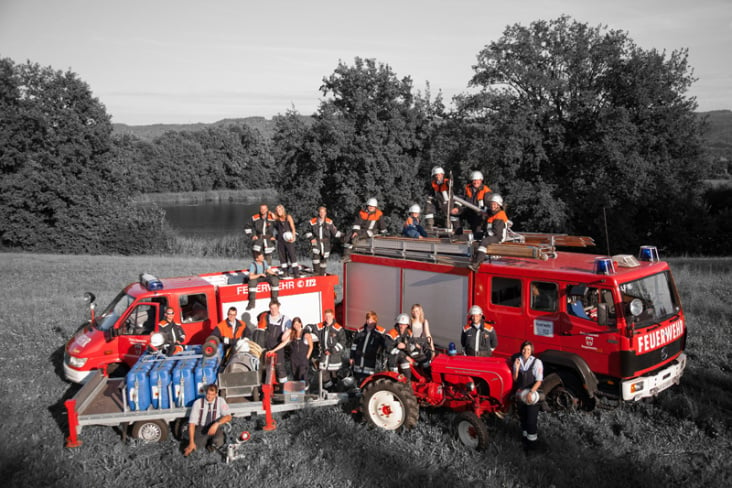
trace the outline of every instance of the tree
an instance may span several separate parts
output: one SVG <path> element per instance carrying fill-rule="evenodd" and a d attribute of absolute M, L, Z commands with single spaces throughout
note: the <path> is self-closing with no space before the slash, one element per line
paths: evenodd
<path fill-rule="evenodd" d="M 508 27 L 500 39 L 487 45 L 479 54 L 471 83 L 479 92 L 459 96 L 456 117 L 461 123 L 476 126 L 464 152 L 471 165 L 490 168 L 489 173 L 515 210 L 514 218 L 522 229 L 586 233 L 600 237 L 603 209 L 608 211 L 612 243 L 619 247 L 655 241 L 677 250 L 685 244 L 676 237 L 689 222 L 682 214 L 700 210 L 701 147 L 701 125 L 694 113 L 696 101 L 684 95 L 694 80 L 685 49 L 668 54 L 637 47 L 625 32 L 579 23 L 564 15 L 554 20 L 532 22 L 528 28 L 518 24 Z"/>
<path fill-rule="evenodd" d="M 30 63 L 16 65 L 9 59 L 1 59 L 0 64 L 0 110 L 3 114 L 0 124 L 0 164 L 3 177 L 0 183 L 0 232 L 3 246 L 33 250 L 72 252 L 128 252 L 140 248 L 152 249 L 161 215 L 151 210 L 138 209 L 128 205 L 129 199 L 120 184 L 119 171 L 115 170 L 110 151 L 111 124 L 103 106 L 92 96 L 88 86 L 70 71 L 65 73 Z M 135 249 L 127 249 L 122 242 L 133 245 Z M 116 238 L 121 229 L 127 233 Z"/>

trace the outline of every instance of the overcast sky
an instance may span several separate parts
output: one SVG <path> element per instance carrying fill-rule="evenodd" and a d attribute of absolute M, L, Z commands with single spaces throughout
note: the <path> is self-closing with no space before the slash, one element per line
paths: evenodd
<path fill-rule="evenodd" d="M 212 122 L 225 118 L 276 115 L 294 107 L 301 114 L 312 114 L 319 104 L 321 79 L 332 74 L 340 59 L 352 66 L 355 56 L 386 62 L 399 77 L 411 76 L 415 89 L 423 91 L 429 81 L 433 94 L 441 89 L 445 102 L 466 89 L 479 50 L 500 37 L 507 25 L 554 19 L 564 13 L 581 22 L 625 30 L 641 48 L 662 50 L 689 49 L 689 60 L 698 79 L 689 94 L 698 98 L 699 110 L 732 109 L 732 0 L 521 0 L 516 2 L 487 0 L 376 0 L 353 2 L 342 0 L 284 0 L 280 1 L 214 0 L 0 0 L 0 57 L 8 57 L 19 63 L 29 60 L 61 70 L 70 69 L 88 84 L 116 122 L 134 124 Z"/>

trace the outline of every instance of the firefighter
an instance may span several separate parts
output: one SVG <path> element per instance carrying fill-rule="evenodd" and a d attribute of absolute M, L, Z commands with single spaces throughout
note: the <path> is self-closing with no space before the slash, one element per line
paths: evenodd
<path fill-rule="evenodd" d="M 325 206 L 318 207 L 318 216 L 313 218 L 309 221 L 310 229 L 304 236 L 311 241 L 313 257 L 312 259 L 313 267 L 313 271 L 322 275 L 326 275 L 327 263 L 334 240 L 339 238 L 343 235 L 338 230 L 331 219 L 327 215 L 327 210 Z"/>
<path fill-rule="evenodd" d="M 442 167 L 436 166 L 431 170 L 431 177 L 430 194 L 427 199 L 427 204 L 424 217 L 426 230 L 431 231 L 435 225 L 435 216 L 438 212 L 443 219 L 445 227 L 447 224 L 446 219 L 448 214 L 447 207 L 449 200 L 449 178 L 445 177 L 445 172 Z"/>
<path fill-rule="evenodd" d="M 348 239 L 344 245 L 344 251 L 345 257 L 349 256 L 352 250 L 354 242 L 361 238 L 373 237 L 377 232 L 381 234 L 386 234 L 387 230 L 383 218 L 383 213 L 378 207 L 378 203 L 376 198 L 369 198 L 366 204 L 366 208 L 361 210 L 358 215 L 355 222 L 352 227 L 352 232 Z"/>
<path fill-rule="evenodd" d="M 422 225 L 421 226 L 420 217 L 421 210 L 418 204 L 413 204 L 409 209 L 409 215 L 404 223 L 402 232 L 403 236 L 412 238 L 421 239 L 427 237 L 427 233 Z"/>
<path fill-rule="evenodd" d="M 251 329 L 248 329 L 246 324 L 242 321 L 237 319 L 237 308 L 232 306 L 227 310 L 227 318 L 221 321 L 213 331 L 211 335 L 217 337 L 225 347 L 227 354 L 229 350 L 235 350 L 238 341 L 245 338 L 250 339 L 252 335 Z"/>
<path fill-rule="evenodd" d="M 353 341 L 351 349 L 350 362 L 356 379 L 359 384 L 368 376 L 375 373 L 377 369 L 378 356 L 382 352 L 384 345 L 384 341 L 385 329 L 378 325 L 378 316 L 373 310 L 366 313 L 366 321 L 364 325 L 356 334 Z"/>
<path fill-rule="evenodd" d="M 463 328 L 461 336 L 461 343 L 464 353 L 468 356 L 490 357 L 497 346 L 497 334 L 491 323 L 485 320 L 481 307 L 477 305 L 473 305 L 469 310 L 470 320 Z"/>
<path fill-rule="evenodd" d="M 285 361 L 284 347 L 289 337 L 289 331 L 292 325 L 290 319 L 280 312 L 280 304 L 277 300 L 272 299 L 269 305 L 269 312 L 263 313 L 259 315 L 258 320 L 257 330 L 255 334 L 255 341 L 267 351 L 265 357 L 270 358 L 276 356 L 275 368 L 278 383 L 283 384 L 288 380 Z"/>
<path fill-rule="evenodd" d="M 324 313 L 324 321 L 314 326 L 312 330 L 316 336 L 319 347 L 319 368 L 323 374 L 323 387 L 328 389 L 334 386 L 338 379 L 338 372 L 341 368 L 346 340 L 345 332 L 341 325 L 335 321 L 335 313 L 333 309 L 327 309 Z"/>
<path fill-rule="evenodd" d="M 247 310 L 253 309 L 256 304 L 257 287 L 260 282 L 265 281 L 270 285 L 271 296 L 271 300 L 276 301 L 278 297 L 279 289 L 279 279 L 277 271 L 271 268 L 269 264 L 265 262 L 264 254 L 260 252 L 255 254 L 255 261 L 249 266 L 248 285 L 248 303 Z"/>
<path fill-rule="evenodd" d="M 245 228 L 245 234 L 251 238 L 252 242 L 252 252 L 253 256 L 258 252 L 264 253 L 267 263 L 271 265 L 272 261 L 272 255 L 275 249 L 275 240 L 274 229 L 275 215 L 269 211 L 267 204 L 261 204 L 259 212 L 251 217 Z"/>
<path fill-rule="evenodd" d="M 469 267 L 475 272 L 477 272 L 481 264 L 485 260 L 488 245 L 500 243 L 505 241 L 508 227 L 508 218 L 503 208 L 504 203 L 502 197 L 497 194 L 492 194 L 489 198 L 490 215 L 486 219 L 486 236 L 481 240 L 476 252 Z"/>
<path fill-rule="evenodd" d="M 163 342 L 158 348 L 152 347 L 168 355 L 174 354 L 183 350 L 182 344 L 185 340 L 185 333 L 181 325 L 175 322 L 175 313 L 173 308 L 167 307 L 165 311 L 165 319 L 159 322 L 158 327 L 158 333 L 162 334 Z"/>
<path fill-rule="evenodd" d="M 464 187 L 463 199 L 481 209 L 486 209 L 488 205 L 487 200 L 491 193 L 491 189 L 483 183 L 484 177 L 480 171 L 473 171 L 470 176 L 471 182 Z M 474 240 L 480 240 L 483 236 L 483 216 L 479 213 L 472 209 L 455 207 L 451 211 L 452 217 L 456 230 L 456 234 L 463 233 L 461 220 L 466 220 L 471 229 Z"/>
<path fill-rule="evenodd" d="M 539 396 L 538 392 L 543 380 L 543 364 L 541 360 L 533 356 L 535 346 L 529 341 L 524 341 L 521 346 L 520 356 L 515 359 L 512 370 L 514 382 L 517 392 L 517 402 L 522 431 L 522 441 L 525 449 L 533 449 L 538 438 L 537 431 L 538 415 L 540 406 L 538 402 Z"/>
<path fill-rule="evenodd" d="M 395 326 L 385 335 L 385 350 L 388 355 L 387 360 L 387 366 L 390 371 L 400 373 L 407 377 L 408 380 L 411 379 L 411 372 L 409 358 L 411 343 L 412 334 L 409 326 L 410 320 L 407 314 L 402 313 L 397 316 Z"/>
<path fill-rule="evenodd" d="M 274 225 L 277 234 L 276 238 L 281 270 L 286 278 L 292 276 L 299 279 L 300 269 L 297 261 L 295 245 L 296 237 L 296 231 L 293 217 L 287 213 L 284 206 L 280 204 L 276 207 Z"/>

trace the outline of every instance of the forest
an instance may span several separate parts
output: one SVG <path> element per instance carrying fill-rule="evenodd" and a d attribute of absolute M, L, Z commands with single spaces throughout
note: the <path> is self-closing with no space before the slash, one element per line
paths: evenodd
<path fill-rule="evenodd" d="M 732 188 L 704 183 L 729 172 L 716 163 L 727 160 L 705 146 L 706 119 L 698 116 L 696 100 L 686 94 L 695 81 L 685 48 L 670 53 L 639 48 L 625 32 L 586 24 L 566 17 L 508 26 L 498 40 L 490 41 L 477 55 L 469 91 L 456 97 L 448 110 L 439 90 L 414 88 L 411 77 L 398 75 L 386 62 L 358 57 L 351 63 L 339 61 L 333 72 L 321 80 L 322 101 L 315 114 L 304 115 L 290 109 L 275 117 L 268 132 L 235 121 L 188 130 L 168 131 L 149 139 L 113 131 L 111 117 L 78 74 L 0 57 L 0 237 L 1 249 L 68 253 L 113 254 L 169 253 L 175 237 L 159 208 L 133 204 L 135 197 L 148 193 L 273 188 L 298 222 L 312 217 L 318 205 L 326 205 L 339 228 L 346 228 L 368 197 L 377 197 L 393 231 L 399 228 L 411 203 L 423 204 L 432 166 L 439 165 L 452 174 L 458 189 L 474 169 L 484 173 L 488 185 L 503 196 L 516 230 L 590 235 L 614 252 L 652 243 L 670 255 L 725 255 L 732 237 Z"/>

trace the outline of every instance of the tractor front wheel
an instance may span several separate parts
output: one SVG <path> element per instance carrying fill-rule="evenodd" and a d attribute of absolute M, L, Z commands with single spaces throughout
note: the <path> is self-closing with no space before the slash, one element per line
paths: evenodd
<path fill-rule="evenodd" d="M 363 414 L 371 425 L 386 430 L 411 429 L 417 424 L 419 413 L 419 407 L 415 396 L 410 387 L 406 384 L 382 378 L 369 383 L 364 389 L 361 404 Z"/>

